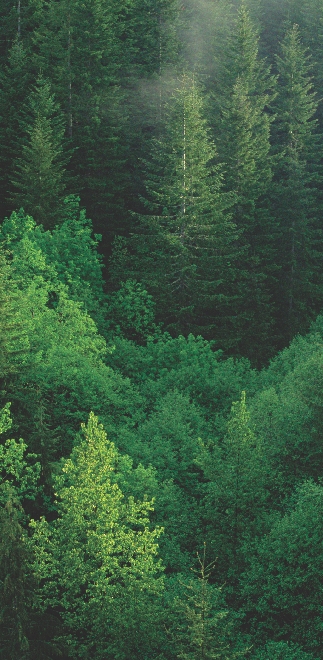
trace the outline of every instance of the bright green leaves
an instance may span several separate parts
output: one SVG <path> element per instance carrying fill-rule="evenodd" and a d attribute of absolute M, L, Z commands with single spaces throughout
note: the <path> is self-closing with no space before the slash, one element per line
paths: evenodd
<path fill-rule="evenodd" d="M 117 483 L 118 454 L 113 444 L 108 442 L 104 430 L 92 413 L 87 426 L 82 428 L 86 438 L 74 449 L 70 458 L 62 464 L 62 472 L 56 477 L 56 489 L 58 500 L 59 519 L 50 525 L 45 522 L 35 523 L 33 540 L 39 558 L 38 571 L 45 579 L 43 598 L 50 604 L 59 604 L 62 609 L 64 622 L 71 635 L 71 645 L 72 657 L 94 652 L 96 658 L 113 657 L 120 638 L 120 658 L 129 657 L 129 653 L 138 651 L 137 646 L 145 648 L 145 640 L 140 638 L 141 627 L 144 626 L 143 612 L 149 605 L 151 596 L 157 596 L 162 590 L 163 582 L 159 576 L 161 567 L 156 559 L 158 530 L 150 531 L 149 516 L 153 504 L 147 501 L 137 502 L 131 497 L 125 499 Z"/>

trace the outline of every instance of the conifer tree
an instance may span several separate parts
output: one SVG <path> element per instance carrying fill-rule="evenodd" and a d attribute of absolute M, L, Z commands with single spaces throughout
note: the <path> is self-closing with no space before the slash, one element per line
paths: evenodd
<path fill-rule="evenodd" d="M 32 76 L 28 66 L 28 58 L 22 41 L 16 39 L 9 50 L 8 57 L 5 66 L 2 67 L 0 75 L 0 211 L 2 218 L 7 211 L 9 206 L 7 198 L 11 191 L 11 180 L 13 163 L 19 151 L 19 144 L 23 136 L 23 128 L 21 124 L 24 110 L 29 92 L 29 87 Z"/>
<path fill-rule="evenodd" d="M 230 322 L 228 306 L 235 276 L 236 241 L 237 233 L 227 211 L 232 202 L 231 197 L 222 192 L 222 174 L 219 166 L 214 164 L 216 154 L 203 113 L 203 105 L 200 93 L 194 81 L 185 76 L 180 87 L 174 95 L 168 109 L 164 136 L 155 143 L 155 150 L 148 168 L 147 197 L 144 201 L 148 213 L 135 216 L 138 224 L 128 248 L 134 253 L 128 265 L 129 276 L 141 281 L 157 302 L 157 315 L 166 321 L 167 328 L 187 335 L 190 331 L 199 331 L 223 341 Z M 125 272 L 122 257 L 114 277 L 124 278 Z"/>
<path fill-rule="evenodd" d="M 231 414 L 223 441 L 220 446 L 216 445 L 212 453 L 205 452 L 203 463 L 205 473 L 209 481 L 205 508 L 210 527 L 210 544 L 218 559 L 215 569 L 220 571 L 220 575 L 226 574 L 233 599 L 237 598 L 237 582 L 245 564 L 242 546 L 263 529 L 266 498 L 266 483 L 268 479 L 268 463 L 261 440 L 255 433 L 250 422 L 250 415 L 246 403 L 246 393 L 242 392 L 241 400 L 233 403 Z"/>
<path fill-rule="evenodd" d="M 220 157 L 225 167 L 225 190 L 235 193 L 235 204 L 233 210 L 233 219 L 241 233 L 240 243 L 244 253 L 240 263 L 240 271 L 237 285 L 235 310 L 237 321 L 234 333 L 238 350 L 254 359 L 254 338 L 257 337 L 257 348 L 258 358 L 263 359 L 270 353 L 270 333 L 272 309 L 269 282 L 273 275 L 273 263 L 274 259 L 272 235 L 273 231 L 272 223 L 264 200 L 272 177 L 270 152 L 270 126 L 272 119 L 267 110 L 274 93 L 274 80 L 268 67 L 258 56 L 258 36 L 246 8 L 243 4 L 239 11 L 235 30 L 230 40 L 223 71 L 219 81 L 219 85 L 215 92 L 217 111 L 215 115 L 215 137 Z"/>
<path fill-rule="evenodd" d="M 279 75 L 278 95 L 275 103 L 276 119 L 274 127 L 274 147 L 276 154 L 275 178 L 273 188 L 273 211 L 279 231 L 279 262 L 280 268 L 279 289 L 276 295 L 278 302 L 278 323 L 281 329 L 282 341 L 289 341 L 296 332 L 305 331 L 309 323 L 318 312 L 323 302 L 323 286 L 320 263 L 322 251 L 318 242 L 321 237 L 319 227 L 318 216 L 321 203 L 317 188 L 320 182 L 319 149 L 316 114 L 317 104 L 310 74 L 310 59 L 307 51 L 302 44 L 298 26 L 294 25 L 287 32 L 281 47 L 281 55 L 276 58 Z"/>
<path fill-rule="evenodd" d="M 63 147 L 64 123 L 47 81 L 39 77 L 37 83 L 29 97 L 28 110 L 29 112 L 24 122 L 25 138 L 22 142 L 19 157 L 15 160 L 12 181 L 15 191 L 12 195 L 12 201 L 16 207 L 23 206 L 27 212 L 31 214 L 36 221 L 47 227 L 53 225 L 58 219 L 61 208 L 64 190 L 66 185 L 64 178 L 64 162 Z"/>

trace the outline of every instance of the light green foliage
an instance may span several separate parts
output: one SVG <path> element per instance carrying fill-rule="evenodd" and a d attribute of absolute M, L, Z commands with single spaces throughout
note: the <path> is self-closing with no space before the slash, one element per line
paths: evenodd
<path fill-rule="evenodd" d="M 51 231 L 44 231 L 42 227 L 37 225 L 31 216 L 26 215 L 23 211 L 15 212 L 3 222 L 0 235 L 6 247 L 12 251 L 15 274 L 20 276 L 24 286 L 30 278 L 34 279 L 36 274 L 41 274 L 46 280 L 50 280 L 53 289 L 58 288 L 60 282 L 67 287 L 69 297 L 78 302 L 82 302 L 87 312 L 92 315 L 100 327 L 104 327 L 105 313 L 101 259 L 97 251 L 99 236 L 92 237 L 92 226 L 91 221 L 87 219 L 84 210 L 79 209 L 79 198 L 71 195 L 65 199 L 62 211 L 63 222 Z"/>
<path fill-rule="evenodd" d="M 59 605 L 69 636 L 71 657 L 88 657 L 89 653 L 94 654 L 96 659 L 113 657 L 126 658 L 142 649 L 142 657 L 146 657 L 148 625 L 151 615 L 151 597 L 157 598 L 163 587 L 163 580 L 159 577 L 161 566 L 156 559 L 158 530 L 150 531 L 149 513 L 152 509 L 152 503 L 146 500 L 137 502 L 131 497 L 126 500 L 114 478 L 114 473 L 118 468 L 118 454 L 95 417 L 92 413 L 87 426 L 82 428 L 86 437 L 74 449 L 70 458 L 62 464 L 62 470 L 56 479 L 57 504 L 59 517 L 56 522 L 49 524 L 44 521 L 33 523 L 34 531 L 33 540 L 38 559 L 37 572 L 45 579 L 42 595 L 44 605 Z"/>

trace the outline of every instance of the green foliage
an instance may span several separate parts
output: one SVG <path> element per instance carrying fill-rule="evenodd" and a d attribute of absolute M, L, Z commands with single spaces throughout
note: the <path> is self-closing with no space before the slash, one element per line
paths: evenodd
<path fill-rule="evenodd" d="M 144 288 L 141 283 L 134 280 L 128 280 L 121 284 L 121 288 L 109 295 L 107 313 L 110 325 L 113 329 L 113 334 L 120 334 L 130 339 L 141 341 L 157 333 L 158 329 L 154 322 L 155 316 L 155 304 L 153 298 Z"/>
<path fill-rule="evenodd" d="M 227 619 L 228 613 L 224 606 L 221 590 L 208 583 L 214 562 L 206 566 L 206 551 L 205 543 L 202 558 L 198 554 L 199 570 L 195 571 L 196 575 L 180 582 L 178 586 L 180 594 L 175 597 L 173 607 L 176 612 L 175 627 L 169 630 L 169 634 L 173 637 L 173 641 L 177 658 L 185 660 L 208 660 L 223 659 L 227 660 L 239 657 L 245 654 L 236 653 L 230 648 L 231 644 L 229 626 Z"/>
<path fill-rule="evenodd" d="M 44 581 L 42 592 L 44 606 L 60 606 L 68 635 L 71 657 L 85 657 L 91 652 L 97 659 L 111 657 L 126 658 L 142 651 L 141 657 L 146 657 L 147 647 L 152 640 L 147 622 L 153 617 L 154 604 L 151 598 L 156 599 L 164 583 L 159 575 L 161 567 L 156 559 L 158 530 L 150 531 L 149 514 L 153 505 L 147 500 L 136 502 L 131 496 L 126 501 L 114 478 L 114 473 L 118 468 L 118 455 L 113 444 L 108 442 L 103 428 L 92 413 L 87 426 L 83 426 L 85 437 L 74 449 L 70 458 L 62 464 L 62 469 L 56 478 L 57 505 L 59 517 L 54 523 L 48 524 L 45 520 L 33 523 L 34 531 L 33 542 L 38 558 L 37 570 Z"/>
<path fill-rule="evenodd" d="M 270 129 L 272 117 L 267 110 L 273 100 L 275 89 L 275 81 L 267 64 L 258 57 L 259 39 L 246 7 L 243 3 L 238 12 L 234 30 L 230 37 L 216 89 L 212 89 L 216 144 L 226 171 L 224 189 L 234 194 L 234 205 L 232 209 L 232 219 L 239 231 L 240 256 L 235 281 L 235 297 L 230 305 L 234 314 L 230 331 L 232 335 L 232 346 L 242 354 L 255 360 L 253 338 L 256 333 L 258 339 L 257 354 L 263 353 L 265 360 L 272 350 L 271 345 L 272 306 L 270 281 L 275 274 L 275 256 L 273 239 L 276 233 L 264 197 L 268 191 L 272 177 L 272 161 L 270 153 Z"/>
<path fill-rule="evenodd" d="M 317 188 L 320 184 L 321 177 L 320 173 L 316 110 L 318 106 L 311 76 L 310 56 L 302 44 L 298 26 L 294 25 L 286 34 L 281 46 L 281 56 L 277 57 L 277 66 L 279 74 L 278 94 L 274 107 L 276 114 L 274 129 L 275 151 L 277 155 L 273 193 L 273 210 L 279 230 L 278 237 L 280 248 L 280 272 L 279 290 L 276 294 L 279 312 L 279 328 L 285 341 L 290 339 L 299 331 L 307 330 L 310 322 L 319 311 L 322 303 L 322 285 L 320 276 L 321 234 L 320 225 L 317 219 L 321 203 Z"/>
<path fill-rule="evenodd" d="M 31 555 L 26 536 L 20 524 L 19 508 L 14 500 L 9 498 L 5 505 L 0 508 L 0 600 L 0 658 L 4 660 L 8 658 L 12 660 L 28 660 L 30 647 L 28 639 L 29 609 L 32 608 L 35 582 L 31 569 Z"/>
<path fill-rule="evenodd" d="M 24 122 L 25 139 L 21 142 L 20 153 L 14 164 L 12 181 L 15 191 L 12 196 L 12 203 L 16 206 L 24 206 L 27 212 L 33 215 L 36 221 L 47 227 L 51 226 L 59 219 L 63 194 L 65 187 L 63 149 L 62 143 L 64 132 L 64 125 L 62 117 L 58 114 L 58 107 L 51 92 L 50 84 L 40 77 L 28 100 L 28 114 Z"/>
<path fill-rule="evenodd" d="M 243 391 L 240 401 L 233 404 L 231 414 L 223 440 L 203 443 L 198 461 L 202 467 L 207 480 L 205 491 L 204 514 L 208 530 L 208 538 L 210 546 L 218 559 L 215 569 L 219 573 L 219 577 L 225 572 L 228 578 L 229 591 L 237 598 L 237 580 L 243 569 L 245 561 L 244 554 L 244 544 L 263 533 L 268 524 L 266 506 L 269 468 L 263 444 L 255 433 L 246 404 L 246 395 Z"/>
<path fill-rule="evenodd" d="M 305 651 L 320 656 L 322 647 L 321 637 L 322 633 L 320 610 L 321 572 L 322 555 L 321 551 L 322 486 L 310 481 L 299 487 L 290 510 L 274 524 L 269 534 L 259 542 L 254 556 L 250 558 L 250 567 L 244 577 L 244 594 L 247 601 L 246 609 L 250 617 L 251 626 L 257 637 L 261 639 L 268 637 L 278 640 L 288 639 L 301 645 Z"/>
<path fill-rule="evenodd" d="M 261 650 L 251 657 L 257 660 L 314 660 L 314 656 L 305 652 L 297 645 L 292 643 L 284 642 L 269 642 L 264 649 Z"/>
<path fill-rule="evenodd" d="M 203 106 L 199 89 L 192 79 L 184 76 L 169 105 L 164 134 L 156 143 L 148 170 L 146 200 L 142 200 L 148 210 L 147 215 L 136 215 L 137 229 L 128 246 L 131 254 L 120 263 L 120 250 L 111 276 L 117 280 L 124 279 L 124 270 L 142 283 L 152 295 L 156 303 L 157 319 L 162 318 L 170 331 L 187 335 L 190 329 L 200 330 L 209 334 L 216 324 L 219 334 L 229 302 L 230 286 L 234 278 L 234 263 L 236 231 L 226 210 L 232 203 L 232 198 L 222 193 L 222 176 L 219 166 L 215 166 L 214 161 L 216 153 L 203 114 Z"/>
<path fill-rule="evenodd" d="M 9 500 L 12 502 L 21 501 L 26 498 L 34 500 L 38 492 L 38 483 L 40 472 L 40 464 L 35 462 L 36 456 L 35 454 L 26 453 L 27 446 L 21 439 L 17 442 L 11 438 L 5 441 L 4 445 L 0 445 L 0 469 L 1 473 L 0 496 L 0 505 L 5 506 Z M 0 434 L 4 433 L 10 429 L 12 425 L 12 421 L 10 415 L 10 404 L 7 404 L 0 412 Z"/>

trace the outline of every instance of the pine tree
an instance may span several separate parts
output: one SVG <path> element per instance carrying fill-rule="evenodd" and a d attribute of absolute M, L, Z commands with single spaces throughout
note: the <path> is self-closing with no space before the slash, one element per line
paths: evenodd
<path fill-rule="evenodd" d="M 282 342 L 288 341 L 298 332 L 306 330 L 310 322 L 318 312 L 322 304 L 323 294 L 320 260 L 322 252 L 319 246 L 320 236 L 318 216 L 321 202 L 317 189 L 321 179 L 319 161 L 320 159 L 316 117 L 317 103 L 310 74 L 310 59 L 306 49 L 302 45 L 298 26 L 294 25 L 287 33 L 281 46 L 281 55 L 276 58 L 279 75 L 279 92 L 275 103 L 276 119 L 274 127 L 274 149 L 277 157 L 273 190 L 273 211 L 279 231 L 279 263 L 281 270 L 279 281 L 279 289 L 276 295 L 278 302 L 278 322 Z"/>
<path fill-rule="evenodd" d="M 51 92 L 49 83 L 40 77 L 29 98 L 29 115 L 25 120 L 25 133 L 26 137 L 21 146 L 20 156 L 15 160 L 12 181 L 15 191 L 12 195 L 12 202 L 16 207 L 23 206 L 27 213 L 31 214 L 36 221 L 47 227 L 52 225 L 59 219 L 64 191 L 66 184 L 64 178 L 64 163 L 63 146 L 64 124 L 57 105 Z"/>
<path fill-rule="evenodd" d="M 219 78 L 218 86 L 215 92 L 215 137 L 220 157 L 225 167 L 225 189 L 235 194 L 235 205 L 233 209 L 233 219 L 241 233 L 240 242 L 244 254 L 240 262 L 240 270 L 236 295 L 235 312 L 237 319 L 235 330 L 237 350 L 255 360 L 255 336 L 257 340 L 257 355 L 261 362 L 272 351 L 270 334 L 272 310 L 270 290 L 270 282 L 274 274 L 273 229 L 271 218 L 268 212 L 265 197 L 272 177 L 269 138 L 272 118 L 267 110 L 274 94 L 274 79 L 268 67 L 258 56 L 258 37 L 246 8 L 243 4 L 238 13 L 237 23 L 229 44 L 223 71 Z"/>
<path fill-rule="evenodd" d="M 198 331 L 224 341 L 227 327 L 230 323 L 229 297 L 232 293 L 235 274 L 236 242 L 237 234 L 226 209 L 233 203 L 231 197 L 222 193 L 222 171 L 215 163 L 216 154 L 203 114 L 203 105 L 198 86 L 186 75 L 175 93 L 169 106 L 164 136 L 156 142 L 151 162 L 147 166 L 149 176 L 146 183 L 147 197 L 144 201 L 148 214 L 136 215 L 137 225 L 129 247 L 134 253 L 129 266 L 129 276 L 141 281 L 156 301 L 158 317 L 166 321 L 167 329 L 185 334 Z M 118 279 L 124 278 L 124 265 L 119 265 Z"/>

